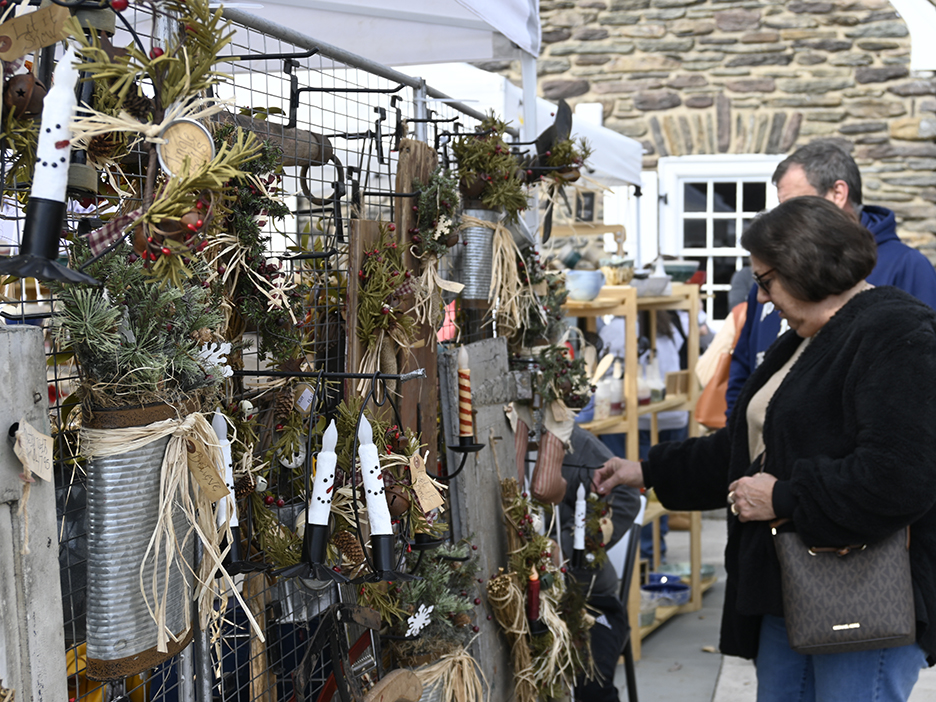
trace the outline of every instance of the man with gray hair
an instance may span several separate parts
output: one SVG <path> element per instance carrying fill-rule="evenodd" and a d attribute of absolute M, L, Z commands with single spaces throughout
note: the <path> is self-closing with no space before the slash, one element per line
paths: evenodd
<path fill-rule="evenodd" d="M 819 196 L 831 201 L 841 209 L 856 216 L 873 235 L 877 246 L 877 264 L 866 280 L 873 285 L 888 285 L 900 288 L 936 309 L 936 270 L 925 256 L 902 242 L 897 235 L 895 213 L 885 207 L 862 205 L 862 184 L 860 172 L 854 160 L 837 140 L 815 140 L 798 149 L 778 165 L 771 180 L 776 187 L 780 202 L 799 196 Z M 749 292 L 747 317 L 732 356 L 729 383 L 726 397 L 729 416 L 743 384 L 762 360 L 767 349 L 787 327 L 770 302 L 763 305 L 757 302 L 757 284 Z"/>

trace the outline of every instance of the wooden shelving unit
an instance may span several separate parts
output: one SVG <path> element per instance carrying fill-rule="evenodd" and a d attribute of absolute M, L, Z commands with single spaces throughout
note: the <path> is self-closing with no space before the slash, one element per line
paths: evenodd
<path fill-rule="evenodd" d="M 625 317 L 625 333 L 624 386 L 625 414 L 585 423 L 580 426 L 596 434 L 627 433 L 627 457 L 632 460 L 639 459 L 638 417 L 649 414 L 651 418 L 651 441 L 655 444 L 658 440 L 657 412 L 683 410 L 689 412 L 689 436 L 699 435 L 694 413 L 698 390 L 698 384 L 690 381 L 688 392 L 667 396 L 664 401 L 638 406 L 637 393 L 638 356 L 637 351 L 637 312 L 645 310 L 684 310 L 689 313 L 688 350 L 688 367 L 690 378 L 694 379 L 694 369 L 698 360 L 699 340 L 698 316 L 699 310 L 699 288 L 695 285 L 673 283 L 671 295 L 655 297 L 638 297 L 636 288 L 629 286 L 604 286 L 595 300 L 584 302 L 569 301 L 566 305 L 568 315 L 585 318 L 586 329 L 595 331 L 595 318 L 606 315 Z M 688 603 L 678 607 L 659 607 L 654 623 L 645 627 L 639 627 L 640 587 L 639 577 L 633 577 L 629 594 L 628 613 L 632 631 L 640 635 L 633 636 L 632 643 L 635 659 L 640 659 L 641 639 L 676 614 L 696 611 L 701 608 L 702 594 L 715 582 L 715 578 L 701 580 L 701 513 L 692 512 L 690 522 L 691 597 Z M 654 556 L 652 566 L 654 570 L 659 569 L 659 518 L 668 513 L 658 501 L 649 501 L 643 523 L 653 525 Z M 650 315 L 649 338 L 654 349 L 656 344 L 656 315 Z M 639 574 L 639 554 L 634 573 Z"/>

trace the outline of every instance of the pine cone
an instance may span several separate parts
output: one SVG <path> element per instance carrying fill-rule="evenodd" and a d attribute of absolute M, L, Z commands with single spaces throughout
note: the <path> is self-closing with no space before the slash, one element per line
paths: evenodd
<path fill-rule="evenodd" d="M 274 418 L 281 423 L 285 423 L 288 419 L 292 411 L 294 404 L 294 392 L 291 385 L 287 385 L 277 394 L 274 405 Z"/>
<path fill-rule="evenodd" d="M 151 99 L 145 96 L 139 94 L 135 91 L 132 91 L 123 102 L 123 109 L 133 117 L 142 122 L 149 122 L 153 111 L 153 104 Z"/>
<path fill-rule="evenodd" d="M 453 623 L 458 627 L 464 627 L 470 625 L 471 621 L 470 616 L 466 613 L 462 612 L 455 615 L 453 619 Z"/>
<path fill-rule="evenodd" d="M 254 492 L 256 488 L 256 484 L 253 477 L 249 472 L 236 480 L 234 484 L 234 490 L 236 499 L 240 500 L 248 496 Z"/>
<path fill-rule="evenodd" d="M 213 337 L 211 329 L 205 327 L 192 332 L 191 336 L 194 340 L 203 345 L 210 343 L 212 341 Z"/>
<path fill-rule="evenodd" d="M 365 561 L 365 555 L 356 534 L 348 530 L 343 530 L 333 535 L 332 541 L 345 558 L 352 564 L 357 564 Z"/>
<path fill-rule="evenodd" d="M 86 151 L 88 158 L 95 162 L 100 163 L 112 160 L 123 146 L 123 140 L 120 134 L 116 133 L 107 133 L 94 136 L 89 140 Z"/>

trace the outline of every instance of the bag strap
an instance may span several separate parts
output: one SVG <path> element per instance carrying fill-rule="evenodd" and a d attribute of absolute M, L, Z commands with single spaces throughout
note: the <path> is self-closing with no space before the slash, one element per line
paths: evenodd
<path fill-rule="evenodd" d="M 735 328 L 735 335 L 731 347 L 731 351 L 733 351 L 737 344 L 746 321 L 747 307 L 747 302 L 741 302 L 732 309 L 732 314 L 734 318 Z"/>

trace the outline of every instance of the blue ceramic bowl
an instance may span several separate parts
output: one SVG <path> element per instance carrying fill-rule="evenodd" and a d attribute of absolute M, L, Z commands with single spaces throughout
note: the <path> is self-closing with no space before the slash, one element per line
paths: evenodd
<path fill-rule="evenodd" d="M 576 301 L 590 301 L 596 298 L 605 281 L 603 273 L 598 270 L 568 270 L 566 273 L 566 287 L 568 291 L 568 299 Z"/>
<path fill-rule="evenodd" d="M 643 585 L 641 588 L 642 592 L 648 593 L 652 600 L 659 606 L 678 606 L 684 604 L 690 600 L 691 588 L 688 584 L 669 583 L 662 583 Z"/>

